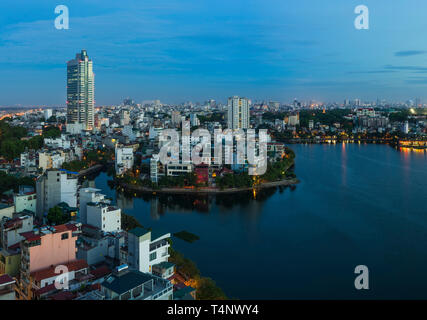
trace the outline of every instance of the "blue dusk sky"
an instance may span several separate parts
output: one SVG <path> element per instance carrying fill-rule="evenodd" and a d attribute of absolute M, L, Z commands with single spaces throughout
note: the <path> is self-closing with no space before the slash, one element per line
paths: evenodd
<path fill-rule="evenodd" d="M 293 99 L 342 102 L 346 98 L 401 100 L 420 98 L 427 103 L 427 1 L 423 0 L 165 0 L 102 0 L 68 1 L 0 0 L 0 105 L 64 105 L 66 90 L 66 61 L 72 59 L 83 47 L 94 61 L 96 105 L 118 104 L 126 97 L 132 97 L 138 102 L 155 99 L 170 103 L 189 101 L 204 101 L 211 98 L 221 101 L 232 95 L 246 96 L 255 100 L 270 99 L 285 102 Z M 368 6 L 370 13 L 370 30 L 355 30 L 355 7 L 361 4 Z M 54 28 L 55 7 L 62 4 L 69 7 L 69 30 L 58 30 Z"/>

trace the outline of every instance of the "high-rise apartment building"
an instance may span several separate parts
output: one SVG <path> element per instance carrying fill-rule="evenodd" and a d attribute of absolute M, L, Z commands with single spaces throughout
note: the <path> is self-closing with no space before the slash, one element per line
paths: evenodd
<path fill-rule="evenodd" d="M 233 96 L 228 99 L 228 129 L 249 129 L 249 100 L 245 98 L 241 98 L 237 96 Z"/>
<path fill-rule="evenodd" d="M 86 50 L 82 50 L 81 53 L 76 54 L 76 58 L 67 62 L 67 124 L 80 124 L 83 129 L 91 130 L 94 126 L 94 77 L 92 61 L 88 56 Z"/>

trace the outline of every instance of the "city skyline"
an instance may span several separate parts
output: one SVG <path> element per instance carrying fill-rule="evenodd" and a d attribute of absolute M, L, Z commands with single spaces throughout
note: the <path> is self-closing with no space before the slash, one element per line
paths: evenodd
<path fill-rule="evenodd" d="M 93 1 L 68 3 L 70 14 L 70 30 L 56 30 L 54 25 L 56 1 L 47 1 L 37 5 L 28 1 L 17 3 L 3 1 L 0 8 L 7 6 L 8 10 L 1 10 L 0 37 L 3 43 L 0 50 L 4 60 L 0 85 L 1 105 L 46 105 L 65 106 L 66 88 L 64 69 L 68 58 L 85 48 L 96 63 L 94 71 L 97 75 L 97 94 L 96 105 L 111 105 L 129 96 L 138 101 L 159 99 L 168 103 L 179 103 L 185 101 L 201 101 L 211 98 L 224 101 L 229 96 L 237 95 L 259 100 L 291 101 L 296 97 L 302 100 L 333 101 L 341 102 L 346 98 L 368 100 L 383 99 L 404 101 L 418 97 L 424 102 L 426 98 L 427 68 L 425 64 L 427 49 L 419 40 L 418 36 L 424 29 L 423 8 L 427 8 L 427 3 L 415 0 L 410 7 L 405 2 L 369 1 L 365 3 L 370 8 L 370 30 L 358 30 L 354 29 L 354 9 L 360 1 L 345 2 L 334 0 L 327 6 L 312 0 L 292 1 L 285 4 L 274 0 L 266 7 L 261 1 L 211 2 L 202 4 L 186 0 L 178 4 L 171 1 L 137 3 L 131 0 L 121 3 Z"/>

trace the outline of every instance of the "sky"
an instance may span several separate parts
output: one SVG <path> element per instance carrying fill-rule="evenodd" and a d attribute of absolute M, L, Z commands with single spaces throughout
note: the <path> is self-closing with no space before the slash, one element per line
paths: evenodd
<path fill-rule="evenodd" d="M 68 1 L 0 0 L 0 106 L 31 105 L 65 106 L 66 96 L 66 62 L 74 58 L 76 53 L 85 48 L 94 64 L 96 105 L 116 105 L 128 96 L 139 102 L 156 99 L 169 103 L 214 99 L 221 102 L 231 95 L 245 96 L 254 100 L 272 100 L 286 102 L 294 99 L 341 102 L 346 98 L 352 99 L 402 101 L 419 98 L 427 104 L 427 0 L 166 0 L 78 0 Z M 357 30 L 354 25 L 355 7 L 362 4 L 369 8 L 369 30 Z M 57 30 L 54 25 L 56 5 L 66 5 L 69 10 L 69 30 Z"/>

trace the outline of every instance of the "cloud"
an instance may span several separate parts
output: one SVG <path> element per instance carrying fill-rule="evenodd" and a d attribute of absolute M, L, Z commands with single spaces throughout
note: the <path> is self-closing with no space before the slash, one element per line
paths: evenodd
<path fill-rule="evenodd" d="M 419 73 L 427 72 L 427 67 L 419 66 L 401 66 L 387 65 L 386 64 L 385 69 L 389 70 L 406 71 L 411 71 Z"/>
<path fill-rule="evenodd" d="M 380 74 L 393 73 L 398 72 L 395 70 L 374 70 L 370 71 L 351 71 L 347 73 L 349 74 Z"/>
<path fill-rule="evenodd" d="M 395 56 L 400 57 L 406 57 L 410 56 L 419 55 L 427 53 L 426 51 L 413 50 L 409 50 L 407 51 L 401 51 L 395 52 Z"/>

